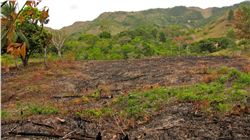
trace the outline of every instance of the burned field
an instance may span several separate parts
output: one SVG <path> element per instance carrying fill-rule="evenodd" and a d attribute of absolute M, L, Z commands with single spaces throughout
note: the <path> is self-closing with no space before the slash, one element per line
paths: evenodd
<path fill-rule="evenodd" d="M 18 70 L 12 70 L 7 73 L 2 72 L 2 108 L 1 112 L 2 118 L 2 139 L 9 139 L 24 138 L 39 139 L 95 139 L 100 131 L 103 139 L 119 139 L 124 136 L 128 135 L 129 139 L 243 139 L 250 139 L 250 124 L 249 97 L 250 87 L 248 84 L 248 79 L 244 78 L 250 70 L 250 61 L 243 58 L 213 57 L 171 57 L 169 58 L 158 58 L 135 60 L 113 61 L 61 61 L 51 62 L 48 69 L 43 68 L 42 64 L 34 64 L 24 69 Z M 217 87 L 218 83 L 212 83 L 222 75 L 224 75 L 232 68 L 236 69 L 230 77 L 224 81 L 225 89 L 221 87 Z M 206 95 L 206 98 L 192 92 L 196 93 L 201 89 L 205 93 L 211 89 L 215 89 L 210 94 L 216 94 L 220 92 L 228 92 L 229 96 Z M 231 98 L 236 89 L 239 90 L 239 96 Z M 237 81 L 237 76 L 243 78 Z M 201 85 L 196 85 L 200 83 L 205 83 Z M 241 72 L 245 74 L 238 74 Z"/>

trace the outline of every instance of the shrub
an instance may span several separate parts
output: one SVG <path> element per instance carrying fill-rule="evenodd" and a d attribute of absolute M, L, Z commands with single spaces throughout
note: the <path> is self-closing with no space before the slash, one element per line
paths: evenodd
<path fill-rule="evenodd" d="M 111 38 L 111 34 L 108 32 L 105 31 L 99 34 L 100 39 L 101 38 Z"/>
<path fill-rule="evenodd" d="M 227 38 L 211 38 L 203 40 L 202 40 L 198 42 L 191 44 L 196 48 L 190 49 L 194 51 L 195 51 L 212 53 L 220 50 L 228 48 L 232 48 L 236 46 L 235 42 L 231 39 Z"/>

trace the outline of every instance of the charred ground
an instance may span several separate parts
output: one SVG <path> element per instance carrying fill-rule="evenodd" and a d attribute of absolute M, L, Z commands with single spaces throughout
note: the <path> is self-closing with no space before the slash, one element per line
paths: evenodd
<path fill-rule="evenodd" d="M 145 91 L 159 87 L 168 87 L 187 86 L 202 82 L 208 83 L 214 80 L 217 76 L 209 71 L 223 67 L 233 67 L 241 71 L 249 72 L 250 61 L 243 58 L 215 57 L 171 57 L 167 58 L 157 58 L 137 60 L 111 61 L 61 61 L 51 62 L 48 69 L 44 69 L 42 64 L 33 64 L 24 69 L 18 70 L 12 70 L 7 73 L 2 72 L 2 138 L 11 139 L 20 138 L 47 139 L 51 138 L 94 139 L 100 131 L 104 139 L 117 139 L 125 133 L 128 134 L 130 139 L 207 139 L 215 138 L 220 139 L 249 139 L 250 135 L 250 119 L 249 108 L 245 107 L 239 113 L 223 114 L 210 114 L 197 109 L 198 102 L 174 100 L 166 105 L 161 106 L 158 110 L 152 111 L 150 115 L 140 116 L 140 119 L 134 117 L 128 118 L 118 114 L 109 110 L 105 110 L 105 115 L 102 115 L 103 111 L 98 112 L 94 109 L 113 105 L 116 100 L 123 96 L 128 96 L 129 93 L 135 91 Z M 119 105 L 114 108 L 119 109 Z"/>

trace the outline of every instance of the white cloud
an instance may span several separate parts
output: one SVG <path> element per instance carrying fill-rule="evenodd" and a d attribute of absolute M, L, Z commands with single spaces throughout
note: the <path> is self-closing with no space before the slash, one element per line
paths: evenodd
<path fill-rule="evenodd" d="M 77 21 L 81 21 L 92 20 L 98 17 L 101 13 L 105 12 L 120 11 L 136 11 L 149 9 L 154 8 L 165 8 L 183 5 L 184 6 L 195 6 L 203 8 L 214 7 L 219 7 L 228 6 L 245 1 L 243 0 L 208 0 L 210 1 L 204 0 L 42 0 L 39 6 L 40 7 L 44 6 L 48 6 L 50 10 L 49 12 L 50 16 L 50 21 L 47 26 L 57 29 L 70 25 Z M 18 0 L 23 2 L 25 0 Z M 71 9 L 74 8 L 74 10 Z"/>

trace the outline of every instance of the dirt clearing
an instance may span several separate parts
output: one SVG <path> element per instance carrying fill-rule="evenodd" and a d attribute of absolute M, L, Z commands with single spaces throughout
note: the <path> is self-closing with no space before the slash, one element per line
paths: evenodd
<path fill-rule="evenodd" d="M 159 111 L 153 112 L 151 117 L 141 122 L 137 122 L 137 120 L 126 120 L 117 116 L 109 117 L 80 117 L 78 112 L 91 108 L 97 108 L 112 104 L 116 98 L 127 95 L 131 91 L 141 91 L 157 87 L 170 87 L 190 85 L 201 82 L 208 82 L 214 79 L 209 70 L 217 69 L 224 67 L 233 67 L 242 71 L 248 70 L 250 66 L 250 61 L 242 58 L 214 57 L 172 57 L 168 58 L 158 58 L 135 60 L 113 61 L 63 61 L 51 62 L 48 69 L 44 69 L 42 64 L 34 64 L 20 70 L 13 70 L 8 73 L 2 73 L 2 138 L 7 139 L 25 138 L 38 139 L 95 139 L 100 131 L 103 139 L 118 139 L 125 134 L 128 134 L 129 139 L 231 139 L 250 139 L 250 115 L 247 111 L 238 115 L 230 115 L 226 116 L 214 115 L 210 115 L 203 112 L 196 112 L 195 108 L 192 102 L 175 102 L 163 107 Z M 88 111 L 87 113 L 99 116 L 98 112 Z"/>

